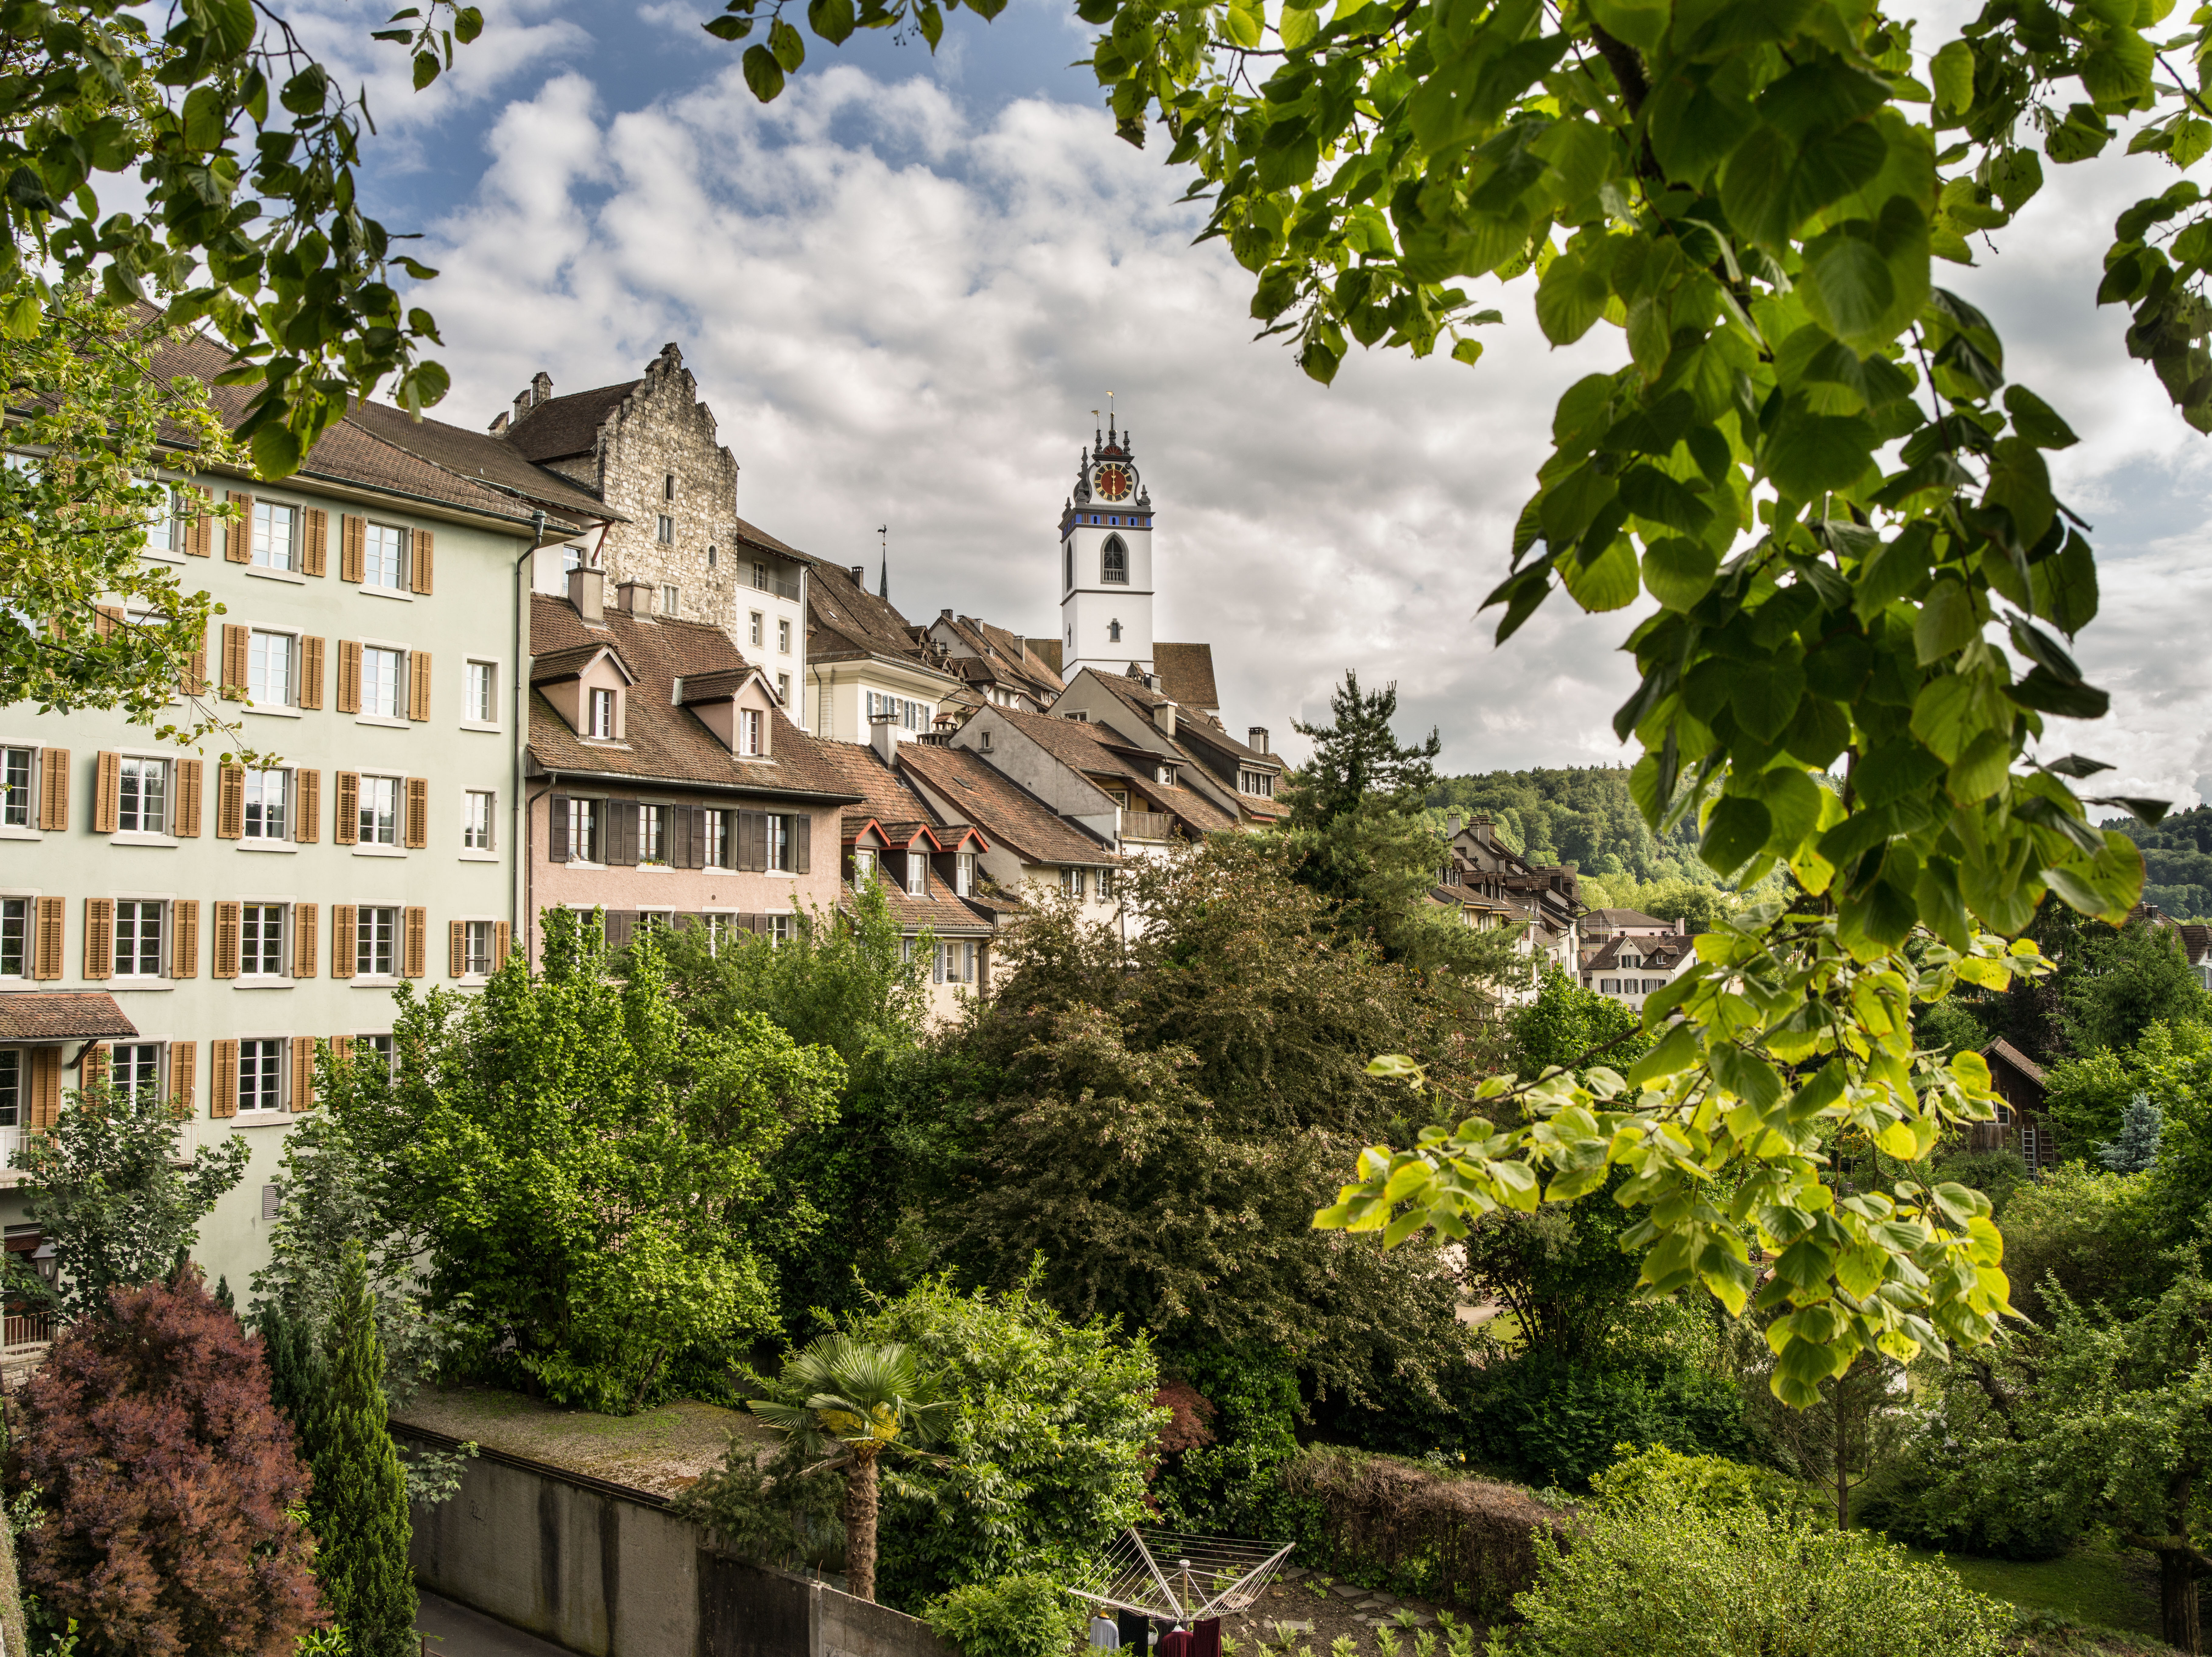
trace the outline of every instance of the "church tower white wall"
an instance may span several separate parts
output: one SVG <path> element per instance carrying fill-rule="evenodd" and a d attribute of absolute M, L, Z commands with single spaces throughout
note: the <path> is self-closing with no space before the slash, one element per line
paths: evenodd
<path fill-rule="evenodd" d="M 1068 679 L 1086 666 L 1103 673 L 1125 673 L 1133 662 L 1146 674 L 1154 671 L 1152 618 L 1154 581 L 1152 503 L 1132 458 L 1131 436 L 1109 426 L 1079 462 L 1077 485 L 1063 509 L 1058 556 L 1061 596 L 1062 675 Z"/>

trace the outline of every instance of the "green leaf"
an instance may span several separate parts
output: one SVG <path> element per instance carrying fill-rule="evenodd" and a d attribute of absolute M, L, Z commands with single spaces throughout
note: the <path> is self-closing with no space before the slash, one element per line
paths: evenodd
<path fill-rule="evenodd" d="M 1760 454 L 1764 469 L 1781 490 L 1796 500 L 1808 500 L 1826 490 L 1842 488 L 1856 481 L 1869 468 L 1879 438 L 1871 423 L 1860 416 L 1826 416 L 1805 412 L 1794 405 L 1784 411 L 1782 420 Z"/>
<path fill-rule="evenodd" d="M 742 71 L 748 88 L 758 101 L 763 104 L 773 101 L 784 89 L 785 72 L 772 52 L 764 45 L 757 44 L 746 49 L 741 60 Z"/>
<path fill-rule="evenodd" d="M 1938 50 L 1929 60 L 1929 72 L 1938 110 L 1963 114 L 1972 106 L 1974 64 L 1972 46 L 1964 40 L 1953 40 Z"/>
<path fill-rule="evenodd" d="M 1585 564 L 1576 551 L 1561 555 L 1558 567 L 1567 590 L 1585 610 L 1595 612 L 1622 608 L 1633 601 L 1640 590 L 1638 566 L 1632 548 L 1625 539 L 1615 538 L 1595 560 Z"/>
<path fill-rule="evenodd" d="M 2015 436 L 1998 439 L 1992 448 L 1984 504 L 2003 507 L 2010 515 L 2020 546 L 2034 546 L 2050 531 L 2056 509 L 2046 466 L 2035 445 L 2027 437 Z"/>
<path fill-rule="evenodd" d="M 771 23 L 766 44 L 779 66 L 787 75 L 796 72 L 803 64 L 805 54 L 803 39 L 797 29 L 787 21 L 779 18 Z"/>
<path fill-rule="evenodd" d="M 1648 55 L 1656 50 L 1665 37 L 1671 11 L 1671 0 L 1585 0 L 1589 16 L 1606 33 Z"/>
<path fill-rule="evenodd" d="M 1662 606 L 1674 611 L 1687 611 L 1709 591 L 1719 565 L 1719 553 L 1700 542 L 1672 536 L 1652 543 L 1644 552 L 1642 567 L 1644 584 Z"/>
<path fill-rule="evenodd" d="M 425 51 L 416 53 L 412 61 L 412 88 L 418 92 L 427 88 L 436 79 L 441 71 L 441 65 L 435 53 Z"/>
<path fill-rule="evenodd" d="M 1717 873 L 1727 876 L 1747 863 L 1765 846 L 1772 829 L 1771 819 L 1765 807 L 1758 801 L 1729 795 L 1717 802 L 1700 840 L 1699 858 Z"/>
<path fill-rule="evenodd" d="M 2061 716 L 2081 719 L 2101 719 L 2109 710 L 2109 694 L 2087 685 L 2069 685 L 2039 665 L 2024 678 L 2006 691 L 2011 700 L 2024 707 Z"/>
<path fill-rule="evenodd" d="M 855 24 L 854 0 L 809 0 L 807 15 L 810 27 L 817 35 L 834 45 L 843 43 L 853 33 Z"/>
<path fill-rule="evenodd" d="M 2060 552 L 2032 565 L 2030 571 L 2035 611 L 2072 637 L 2097 614 L 2099 594 L 2094 556 L 2087 542 L 2071 529 Z"/>
<path fill-rule="evenodd" d="M 1936 582 L 1923 603 L 1914 631 L 1917 660 L 1923 667 L 1945 660 L 1982 635 L 1983 618 L 1974 593 L 1960 582 L 1948 576 Z"/>
<path fill-rule="evenodd" d="M 1286 5 L 1280 16 L 1279 30 L 1284 49 L 1294 52 L 1304 49 L 1314 40 L 1319 31 L 1319 15 L 1316 10 Z"/>
<path fill-rule="evenodd" d="M 2069 448 L 2079 441 L 2073 430 L 2045 401 L 2022 386 L 2016 384 L 2007 387 L 2002 399 L 2018 434 L 2039 448 L 2060 449 Z"/>
<path fill-rule="evenodd" d="M 1483 354 L 1484 346 L 1481 341 L 1463 337 L 1454 343 L 1450 354 L 1452 360 L 1471 365 L 1476 362 Z"/>
<path fill-rule="evenodd" d="M 273 421 L 262 425 L 252 435 L 251 448 L 258 476 L 267 480 L 289 477 L 297 470 L 301 456 L 301 447 L 296 436 L 283 424 Z"/>
<path fill-rule="evenodd" d="M 1986 728 L 1976 735 L 1949 769 L 1945 790 L 1955 805 L 1973 805 L 1990 796 L 2005 785 L 2013 753 L 2009 733 Z"/>
<path fill-rule="evenodd" d="M 1804 300 L 1815 320 L 1841 338 L 1850 339 L 1870 336 L 1893 305 L 1898 293 L 1887 261 L 1871 241 L 1844 230 L 1817 238 L 1805 248 Z"/>

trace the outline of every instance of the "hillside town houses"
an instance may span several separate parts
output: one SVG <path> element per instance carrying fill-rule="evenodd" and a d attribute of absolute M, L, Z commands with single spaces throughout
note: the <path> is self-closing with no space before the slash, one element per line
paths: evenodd
<path fill-rule="evenodd" d="M 514 950 L 536 961 L 547 910 L 600 911 L 611 947 L 653 927 L 783 939 L 876 886 L 912 953 L 927 951 L 930 1007 L 940 1017 L 990 990 L 994 938 L 1042 889 L 1124 927 L 1122 871 L 1212 832 L 1274 824 L 1283 765 L 1258 725 L 1231 736 L 1219 710 L 1211 646 L 1153 639 L 1155 509 L 1128 434 L 1109 424 L 1084 448 L 1045 553 L 1061 610 L 1057 637 L 1030 637 L 950 607 L 918 624 L 892 606 L 888 576 L 802 552 L 737 515 L 738 466 L 673 344 L 630 381 L 561 395 L 541 372 L 483 432 L 367 404 L 331 428 L 289 478 L 181 472 L 143 550 L 223 606 L 198 673 L 268 766 L 250 770 L 158 745 L 120 714 L 0 712 L 0 1156 L 58 1118 L 64 1092 L 100 1076 L 173 1100 L 194 1143 L 246 1136 L 249 1172 L 201 1227 L 198 1252 L 209 1272 L 241 1285 L 265 1259 L 284 1130 L 313 1103 L 317 1044 L 390 1049 L 395 986 L 480 988 Z M 1573 874 L 1483 858 L 1472 839 L 1455 857 L 1545 923 L 1545 952 L 1572 935 Z M 9 1252 L 45 1258 L 15 1170 L 0 1173 L 0 1221 Z M 214 382 L 226 353 L 193 339 L 160 366 Z M 243 417 L 243 391 L 216 390 L 226 418 Z"/>

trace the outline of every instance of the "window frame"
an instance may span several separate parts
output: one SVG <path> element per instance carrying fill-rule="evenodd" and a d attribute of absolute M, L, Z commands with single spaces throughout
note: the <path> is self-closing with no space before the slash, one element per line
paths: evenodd
<path fill-rule="evenodd" d="M 361 643 L 360 689 L 361 716 L 398 721 L 406 718 L 409 649 L 364 641 Z M 388 657 L 393 664 L 388 707 L 374 705 L 370 693 L 372 684 L 380 682 L 370 670 L 373 661 Z"/>
<path fill-rule="evenodd" d="M 296 826 L 294 805 L 293 768 L 286 766 L 246 769 L 241 780 L 240 843 L 282 844 L 289 842 Z M 278 805 L 280 821 L 276 833 L 266 832 L 268 802 L 265 798 L 258 801 L 252 797 L 257 791 L 264 794 L 270 777 L 280 779 L 283 797 Z M 258 832 L 254 825 L 258 813 L 262 828 Z"/>
<path fill-rule="evenodd" d="M 236 1118 L 268 1119 L 280 1117 L 288 1112 L 289 1039 L 280 1037 L 240 1037 L 238 1042 L 236 1091 L 233 1101 Z M 257 1084 L 254 1094 L 247 1093 L 249 1071 Z M 273 1099 L 274 1104 L 259 1103 L 263 1098 Z M 249 1096 L 257 1101 L 249 1105 Z"/>
<path fill-rule="evenodd" d="M 468 658 L 464 662 L 464 724 L 496 728 L 499 723 L 498 661 L 490 659 Z"/>
<path fill-rule="evenodd" d="M 793 624 L 791 618 L 780 617 L 777 623 L 778 637 L 778 653 L 787 655 L 792 654 Z"/>
<path fill-rule="evenodd" d="M 362 589 L 385 594 L 407 594 L 410 591 L 410 566 L 411 563 L 411 531 L 405 526 L 386 523 L 371 519 L 364 521 L 362 536 Z M 375 571 L 380 567 L 381 557 L 370 551 L 380 532 L 387 533 L 395 539 L 392 548 L 393 579 L 388 582 L 375 578 Z"/>
<path fill-rule="evenodd" d="M 112 979 L 146 984 L 165 978 L 169 936 L 169 902 L 167 899 L 112 898 L 112 941 L 109 962 Z M 126 909 L 130 910 L 131 953 L 126 957 Z M 150 956 L 154 965 L 150 972 L 136 969 Z M 151 911 L 152 931 L 150 941 L 146 933 L 147 911 Z M 126 970 L 126 958 L 132 965 Z"/>
<path fill-rule="evenodd" d="M 1129 548 L 1118 534 L 1110 534 L 1100 543 L 1100 585 L 1131 585 Z M 1118 553 L 1118 566 L 1115 557 Z"/>
<path fill-rule="evenodd" d="M 581 863 L 588 867 L 605 867 L 604 860 L 605 825 L 605 800 L 598 796 L 567 796 L 568 816 L 568 862 Z M 579 848 L 588 846 L 588 855 Z"/>
<path fill-rule="evenodd" d="M 380 984 L 398 980 L 402 941 L 403 911 L 400 905 L 378 904 L 356 905 L 355 982 L 365 980 Z M 380 942 L 384 951 L 386 970 L 377 971 L 374 964 Z M 375 917 L 390 917 L 387 928 L 380 939 Z"/>
<path fill-rule="evenodd" d="M 497 922 L 490 919 L 470 919 L 463 921 L 463 975 L 465 978 L 477 979 L 488 978 L 493 970 L 493 959 L 496 948 Z M 482 943 L 481 953 L 477 949 L 480 934 Z"/>
<path fill-rule="evenodd" d="M 928 868 L 927 853 L 910 845 L 906 851 L 908 863 L 904 892 L 909 897 L 927 897 L 927 880 Z"/>
<path fill-rule="evenodd" d="M 149 838 L 165 839 L 173 838 L 173 813 L 175 798 L 173 763 L 167 756 L 125 752 L 118 756 L 115 836 Z M 161 799 L 158 826 L 144 826 L 144 771 L 137 771 L 137 826 L 125 826 L 125 787 L 134 769 L 151 765 L 161 778 Z"/>
<path fill-rule="evenodd" d="M 754 648 L 762 647 L 764 639 L 765 613 L 758 611 L 748 612 L 750 617 L 749 631 L 749 642 Z"/>
<path fill-rule="evenodd" d="M 34 934 L 37 894 L 29 892 L 0 892 L 0 980 L 30 980 L 35 962 L 36 945 Z M 14 919 L 13 945 L 15 959 L 15 971 L 8 970 L 10 919 L 8 911 L 11 905 L 19 911 Z"/>
<path fill-rule="evenodd" d="M 496 790 L 468 789 L 462 790 L 462 849 L 465 851 L 492 852 L 496 850 Z M 476 820 L 476 801 L 483 801 L 481 828 L 482 838 L 480 842 L 471 838 L 478 832 L 479 826 Z"/>
<path fill-rule="evenodd" d="M 0 831 L 14 830 L 27 835 L 37 832 L 38 793 L 40 769 L 38 758 L 43 745 L 0 745 Z M 14 779 L 14 760 L 18 754 L 23 757 L 23 768 L 20 783 Z M 16 821 L 13 813 L 20 799 L 21 820 Z"/>
<path fill-rule="evenodd" d="M 239 980 L 267 984 L 290 978 L 289 947 L 293 941 L 293 917 L 289 903 L 268 900 L 240 900 L 239 916 Z M 261 932 L 253 947 L 248 944 L 249 912 L 259 911 L 254 925 Z M 266 932 L 269 912 L 275 911 L 273 944 Z M 264 963 L 273 955 L 274 971 L 260 970 Z"/>
<path fill-rule="evenodd" d="M 356 846 L 402 848 L 404 840 L 405 778 L 398 776 L 365 772 L 359 773 L 356 801 Z M 371 831 L 373 825 L 370 795 L 372 784 L 389 786 L 392 791 L 392 813 L 389 823 L 390 838 L 377 838 Z"/>
<path fill-rule="evenodd" d="M 617 725 L 617 692 L 612 689 L 587 685 L 586 728 L 583 734 L 592 740 L 613 741 Z"/>
<path fill-rule="evenodd" d="M 675 583 L 660 583 L 659 589 L 659 614 L 670 618 L 678 618 L 681 588 Z"/>
<path fill-rule="evenodd" d="M 674 519 L 672 514 L 659 512 L 656 515 L 655 534 L 656 544 L 662 545 L 672 545 L 674 541 Z"/>
<path fill-rule="evenodd" d="M 274 570 L 298 574 L 304 513 L 297 504 L 257 496 L 252 502 L 250 534 L 248 567 Z M 283 562 L 278 563 L 268 556 L 275 538 L 276 514 L 283 513 L 286 533 Z"/>

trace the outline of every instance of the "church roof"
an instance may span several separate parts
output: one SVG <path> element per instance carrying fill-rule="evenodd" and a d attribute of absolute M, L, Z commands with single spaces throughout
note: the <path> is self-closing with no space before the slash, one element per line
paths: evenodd
<path fill-rule="evenodd" d="M 1218 712 L 1219 703 L 1210 643 L 1160 643 L 1154 644 L 1153 661 L 1163 693 L 1184 706 Z"/>

